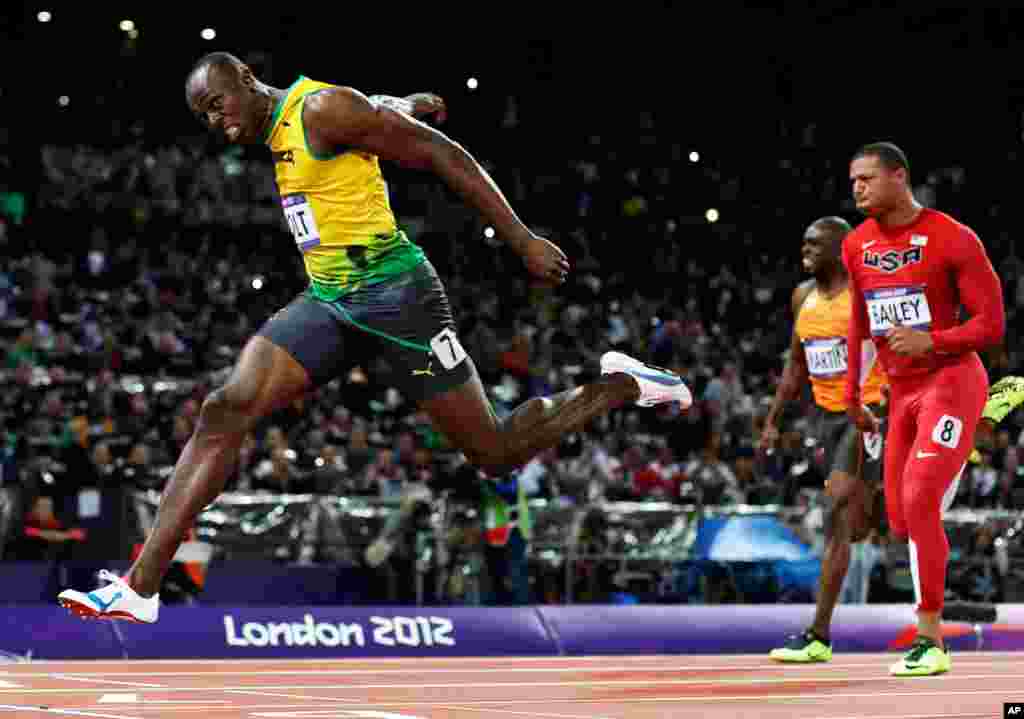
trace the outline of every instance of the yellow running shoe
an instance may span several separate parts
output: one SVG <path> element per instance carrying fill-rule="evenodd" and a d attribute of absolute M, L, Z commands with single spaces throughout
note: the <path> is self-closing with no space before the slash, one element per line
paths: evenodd
<path fill-rule="evenodd" d="M 901 660 L 891 665 L 890 674 L 896 676 L 927 676 L 945 673 L 951 669 L 951 656 L 949 651 L 941 649 L 929 638 L 919 636 Z"/>
<path fill-rule="evenodd" d="M 996 424 L 1000 423 L 1003 419 L 1024 402 L 1024 377 L 1008 376 L 1001 379 L 990 387 L 988 400 L 985 405 L 982 416 Z"/>
<path fill-rule="evenodd" d="M 832 651 L 830 643 L 817 636 L 812 630 L 809 629 L 800 634 L 791 636 L 784 647 L 773 649 L 769 655 L 771 659 L 780 662 L 798 663 L 827 662 L 832 659 Z"/>

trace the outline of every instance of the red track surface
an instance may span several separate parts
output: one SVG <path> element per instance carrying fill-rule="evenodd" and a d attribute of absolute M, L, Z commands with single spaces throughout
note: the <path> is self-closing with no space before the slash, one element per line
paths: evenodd
<path fill-rule="evenodd" d="M 54 716 L 92 717 L 98 719 L 150 719 L 154 718 L 231 719 L 511 719 L 518 716 L 545 719 L 663 719 L 675 717 L 825 719 L 957 719 L 1002 717 L 1003 702 L 1024 700 L 1024 653 L 969 653 L 954 655 L 953 671 L 945 676 L 908 679 L 891 678 L 886 671 L 897 654 L 853 654 L 838 656 L 828 665 L 779 666 L 760 656 L 638 656 L 542 658 L 489 658 L 305 661 L 164 661 L 40 662 L 0 665 L 0 718 L 37 719 Z"/>

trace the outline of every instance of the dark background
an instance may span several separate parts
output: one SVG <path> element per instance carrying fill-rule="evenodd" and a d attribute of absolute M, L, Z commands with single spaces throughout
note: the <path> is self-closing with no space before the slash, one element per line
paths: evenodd
<path fill-rule="evenodd" d="M 481 6 L 462 12 L 339 5 L 321 19 L 313 8 L 296 15 L 245 4 L 34 3 L 8 9 L 2 103 L 8 111 L 7 139 L 22 179 L 36 173 L 35 148 L 42 142 L 118 143 L 134 124 L 142 124 L 147 143 L 200 133 L 183 100 L 183 82 L 191 63 L 207 50 L 226 49 L 251 62 L 258 75 L 273 86 L 286 87 L 299 75 L 395 95 L 430 89 L 444 95 L 452 109 L 446 130 L 482 159 L 503 160 L 500 128 L 508 96 L 516 97 L 519 121 L 515 158 L 521 164 L 577 159 L 591 134 L 635 134 L 638 152 L 678 162 L 674 202 L 681 219 L 699 222 L 710 202 L 721 210 L 723 227 L 736 222 L 761 246 L 773 246 L 780 231 L 799 232 L 814 214 L 846 210 L 845 161 L 860 143 L 892 139 L 908 152 L 916 181 L 949 167 L 965 168 L 972 196 L 955 206 L 987 241 L 993 233 L 1012 232 L 1017 191 L 1014 173 L 1021 140 L 1021 88 L 1018 49 L 1022 11 L 1003 9 L 886 9 L 878 3 L 831 4 L 809 9 L 764 10 L 719 3 L 711 10 L 642 2 L 596 9 L 590 5 L 517 5 L 513 10 Z M 830 196 L 791 180 L 805 166 L 839 184 Z M 121 19 L 133 19 L 140 34 L 133 42 L 117 27 Z M 644 145 L 644 123 L 654 121 L 657 143 Z M 200 39 L 200 29 L 210 26 L 219 33 L 212 43 Z M 684 158 L 692 148 L 702 153 L 702 163 L 690 166 Z M 51 23 L 38 23 L 35 14 L 45 7 L 54 14 Z M 480 88 L 469 92 L 464 82 L 469 75 L 480 78 Z M 739 184 L 735 192 L 723 197 L 722 186 L 731 180 Z M 66 109 L 55 102 L 62 93 L 72 98 Z"/>

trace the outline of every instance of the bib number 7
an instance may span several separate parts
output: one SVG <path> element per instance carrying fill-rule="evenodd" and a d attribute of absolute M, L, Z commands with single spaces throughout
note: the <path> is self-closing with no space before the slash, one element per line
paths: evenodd
<path fill-rule="evenodd" d="M 431 339 L 430 346 L 434 355 L 446 370 L 452 369 L 465 360 L 467 354 L 453 331 L 449 328 L 445 328 Z"/>

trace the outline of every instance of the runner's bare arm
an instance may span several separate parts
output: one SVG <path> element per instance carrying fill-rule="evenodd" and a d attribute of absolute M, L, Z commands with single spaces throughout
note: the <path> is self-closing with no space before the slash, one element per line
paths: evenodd
<path fill-rule="evenodd" d="M 424 117 L 433 115 L 435 120 L 439 123 L 443 123 L 447 115 L 447 109 L 444 100 L 434 93 L 422 92 L 403 97 L 397 97 L 386 95 L 373 95 L 368 98 L 372 105 L 386 107 L 404 113 L 418 119 Z"/>
<path fill-rule="evenodd" d="M 532 234 L 515 213 L 494 181 L 467 151 L 444 134 L 406 114 L 395 110 L 382 103 L 375 104 L 357 90 L 342 86 L 306 97 L 303 120 L 311 135 L 329 147 L 343 146 L 361 150 L 410 168 L 434 171 L 455 191 L 484 215 L 494 226 L 500 237 L 516 248 L 527 241 Z"/>
<path fill-rule="evenodd" d="M 806 358 L 799 338 L 794 328 L 792 335 L 788 357 L 784 367 L 782 376 L 770 409 L 765 421 L 766 426 L 778 427 L 778 417 L 785 403 L 795 398 L 803 386 L 809 379 L 809 375 Z M 814 286 L 814 281 L 810 280 L 803 283 L 794 289 L 791 301 L 794 320 L 794 326 L 799 314 L 801 307 Z"/>
<path fill-rule="evenodd" d="M 442 133 L 406 114 L 380 104 L 375 105 L 363 94 L 353 88 L 337 87 L 310 95 L 304 101 L 303 122 L 308 131 L 310 144 L 316 149 L 326 151 L 344 148 L 360 150 L 411 168 L 432 170 L 468 203 L 477 209 L 495 228 L 499 237 L 522 257 L 530 273 L 546 282 L 563 283 L 570 267 L 565 255 L 556 245 L 530 231 L 515 213 L 494 180 L 465 149 Z"/>

